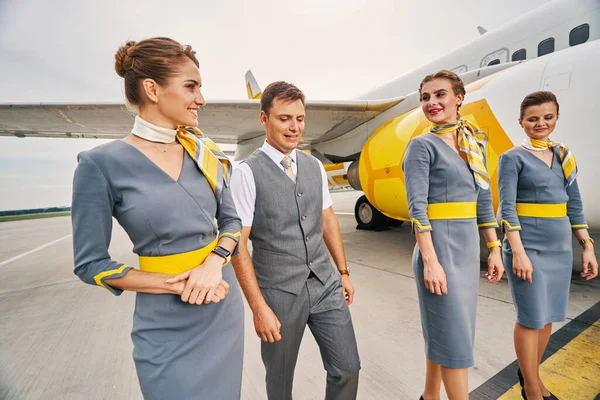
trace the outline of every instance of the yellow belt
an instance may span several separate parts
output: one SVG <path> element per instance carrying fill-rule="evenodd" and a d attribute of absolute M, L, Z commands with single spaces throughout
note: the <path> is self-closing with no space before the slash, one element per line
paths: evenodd
<path fill-rule="evenodd" d="M 567 203 L 555 204 L 548 204 L 526 203 L 516 203 L 516 212 L 518 216 L 526 217 L 549 218 L 559 218 L 567 216 Z"/>
<path fill-rule="evenodd" d="M 177 275 L 193 268 L 201 264 L 216 246 L 219 238 L 217 238 L 206 246 L 197 250 L 184 253 L 162 256 L 139 256 L 139 264 L 140 270 L 147 272 L 153 272 Z"/>
<path fill-rule="evenodd" d="M 477 217 L 476 202 L 449 202 L 445 203 L 436 203 L 428 204 L 427 212 L 429 220 L 456 219 L 464 219 L 475 218 Z"/>

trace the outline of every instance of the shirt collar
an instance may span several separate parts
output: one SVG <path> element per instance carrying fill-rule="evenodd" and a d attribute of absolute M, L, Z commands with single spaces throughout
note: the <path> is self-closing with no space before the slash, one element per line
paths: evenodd
<path fill-rule="evenodd" d="M 272 146 L 265 140 L 261 149 L 263 152 L 277 164 L 279 165 L 286 155 L 282 153 L 278 150 Z M 289 155 L 292 159 L 294 164 L 296 162 L 296 149 L 294 149 Z"/>

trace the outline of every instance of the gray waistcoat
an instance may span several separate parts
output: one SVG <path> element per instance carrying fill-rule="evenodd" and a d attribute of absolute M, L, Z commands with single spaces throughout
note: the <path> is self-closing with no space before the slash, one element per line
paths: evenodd
<path fill-rule="evenodd" d="M 249 238 L 252 242 L 253 250 L 252 258 L 259 286 L 263 288 L 274 288 L 295 294 L 299 294 L 311 270 L 323 284 L 333 272 L 329 259 L 329 255 L 323 241 L 322 219 L 323 189 L 320 167 L 317 160 L 303 152 L 297 151 L 297 176 L 295 184 L 263 151 L 258 150 L 245 160 L 252 170 L 256 186 L 256 196 L 254 216 Z"/>

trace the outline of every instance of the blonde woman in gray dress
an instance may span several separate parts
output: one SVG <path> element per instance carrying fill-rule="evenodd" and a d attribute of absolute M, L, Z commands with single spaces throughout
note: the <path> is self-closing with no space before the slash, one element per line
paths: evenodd
<path fill-rule="evenodd" d="M 417 286 L 426 354 L 426 380 L 422 400 L 439 400 L 442 380 L 449 400 L 468 400 L 468 368 L 474 365 L 473 353 L 476 312 L 480 272 L 479 226 L 491 250 L 488 259 L 488 282 L 498 282 L 504 273 L 496 230 L 497 225 L 492 206 L 492 200 L 485 163 L 486 135 L 467 121 L 461 120 L 458 112 L 465 95 L 464 83 L 456 74 L 450 71 L 441 71 L 425 77 L 420 87 L 420 98 L 424 115 L 434 124 L 431 132 L 415 137 L 409 142 L 403 162 L 409 209 L 417 242 L 413 255 L 413 267 Z"/>
<path fill-rule="evenodd" d="M 565 320 L 572 270 L 573 256 L 571 235 L 573 231 L 583 247 L 582 261 L 583 267 L 582 277 L 587 280 L 594 278 L 598 275 L 598 263 L 595 256 L 593 241 L 589 235 L 577 181 L 577 168 L 574 156 L 564 144 L 554 142 L 549 138 L 556 126 L 559 114 L 559 106 L 555 95 L 550 92 L 544 91 L 529 94 L 521 104 L 519 122 L 526 135 L 521 146 L 513 148 L 502 155 L 499 162 L 499 185 L 500 213 L 505 233 L 503 256 L 517 314 L 517 320 L 514 330 L 514 344 L 520 368 L 517 372 L 522 386 L 522 397 L 531 400 L 556 399 L 545 386 L 539 375 L 539 366 L 552 331 L 552 323 Z"/>
<path fill-rule="evenodd" d="M 197 110 L 206 103 L 200 91 L 202 85 L 195 51 L 168 38 L 153 38 L 137 42 L 129 42 L 116 53 L 115 70 L 124 79 L 127 101 L 139 109 L 130 135 L 79 154 L 74 180 L 72 210 L 75 272 L 83 282 L 98 286 L 116 296 L 127 290 L 137 292 L 131 337 L 134 345 L 133 355 L 142 393 L 145 399 L 212 399 L 235 400 L 240 399 L 243 350 L 243 303 L 229 256 L 239 240 L 241 221 L 236 212 L 227 182 L 230 171 L 229 162 L 213 143 L 197 129 Z M 113 216 L 124 229 L 134 244 L 133 250 L 139 257 L 139 270 L 112 259 L 108 252 L 111 236 Z"/>

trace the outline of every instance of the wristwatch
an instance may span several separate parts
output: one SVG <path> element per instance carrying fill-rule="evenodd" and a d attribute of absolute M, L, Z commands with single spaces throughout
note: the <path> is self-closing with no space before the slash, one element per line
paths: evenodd
<path fill-rule="evenodd" d="M 348 267 L 345 268 L 347 269 L 342 270 L 338 270 L 341 276 L 342 275 L 346 275 L 350 276 L 350 271 Z"/>
<path fill-rule="evenodd" d="M 594 244 L 594 240 L 591 238 L 586 238 L 579 241 L 579 242 L 582 247 L 584 247 L 586 243 L 589 243 Z"/>
<path fill-rule="evenodd" d="M 217 246 L 211 251 L 214 253 L 222 257 L 224 260 L 223 266 L 227 265 L 230 262 L 231 258 L 231 252 L 225 248 L 221 246 Z"/>

